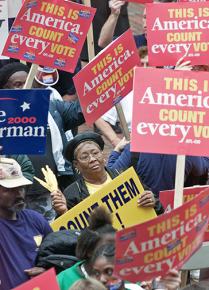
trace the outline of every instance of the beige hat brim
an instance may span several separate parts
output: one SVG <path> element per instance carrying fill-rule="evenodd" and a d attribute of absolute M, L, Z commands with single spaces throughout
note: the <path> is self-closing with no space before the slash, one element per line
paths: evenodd
<path fill-rule="evenodd" d="M 6 188 L 12 188 L 24 186 L 29 185 L 33 184 L 32 183 L 31 181 L 27 179 L 23 176 L 21 177 L 20 177 L 9 179 L 3 180 L 3 179 L 1 180 L 0 178 L 0 185 Z"/>

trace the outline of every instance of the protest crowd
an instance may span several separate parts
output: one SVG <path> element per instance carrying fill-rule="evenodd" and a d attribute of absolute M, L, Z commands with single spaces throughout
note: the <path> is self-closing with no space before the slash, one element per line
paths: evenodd
<path fill-rule="evenodd" d="M 20 289 L 27 290 L 84 290 L 165 289 L 169 290 L 186 289 L 209 289 L 209 247 L 199 259 L 194 258 L 208 242 L 209 178 L 208 124 L 209 96 L 209 59 L 208 44 L 209 2 L 158 0 L 72 0 L 68 1 L 42 0 L 1 0 L 0 5 L 0 27 L 2 38 L 0 49 L 0 252 L 0 290 Z M 130 27 L 129 8 L 132 3 L 144 13 L 141 22 L 143 32 L 139 35 L 134 35 Z M 196 265 L 189 268 L 183 266 L 193 260 Z"/>

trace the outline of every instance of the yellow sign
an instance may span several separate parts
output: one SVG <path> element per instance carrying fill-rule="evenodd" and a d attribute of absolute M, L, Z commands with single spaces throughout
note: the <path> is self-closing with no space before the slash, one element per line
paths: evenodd
<path fill-rule="evenodd" d="M 104 206 L 112 213 L 113 217 L 113 225 L 116 229 L 120 229 L 128 227 L 133 225 L 138 224 L 156 217 L 155 209 L 149 208 L 137 207 L 137 201 L 140 195 L 144 190 L 142 186 L 136 173 L 133 168 L 130 168 L 117 177 L 111 182 L 106 185 L 100 190 L 91 195 L 87 198 L 71 209 L 66 213 L 52 223 L 51 226 L 54 231 L 57 231 L 63 229 L 75 229 L 82 230 L 88 226 L 88 219 L 91 213 L 96 207 L 100 206 Z"/>

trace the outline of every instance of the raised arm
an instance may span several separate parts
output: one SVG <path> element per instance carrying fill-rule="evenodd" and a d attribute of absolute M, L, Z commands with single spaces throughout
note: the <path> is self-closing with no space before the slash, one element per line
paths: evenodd
<path fill-rule="evenodd" d="M 104 48 L 105 47 L 110 43 L 112 42 L 114 34 L 115 29 L 117 24 L 118 18 L 120 14 L 121 7 L 125 4 L 125 1 L 117 0 L 110 0 L 109 2 L 109 6 L 111 10 L 111 13 L 103 26 L 101 30 L 100 35 L 98 42 L 98 44 L 99 46 Z"/>

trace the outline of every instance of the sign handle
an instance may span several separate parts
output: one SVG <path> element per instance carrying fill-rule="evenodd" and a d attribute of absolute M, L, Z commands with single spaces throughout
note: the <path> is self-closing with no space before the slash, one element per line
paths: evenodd
<path fill-rule="evenodd" d="M 93 31 L 93 26 L 91 22 L 91 24 L 87 34 L 87 41 L 88 51 L 89 61 L 91 61 L 95 56 L 94 42 Z M 84 0 L 84 5 L 89 6 L 87 7 L 91 7 L 91 0 Z"/>
<path fill-rule="evenodd" d="M 183 203 L 183 192 L 184 184 L 185 166 L 185 155 L 177 155 L 176 168 L 175 186 L 174 201 L 174 208 L 176 208 L 182 205 Z M 187 284 L 188 271 L 182 271 L 181 274 L 181 278 L 182 282 L 181 283 L 181 287 L 185 287 Z"/>
<path fill-rule="evenodd" d="M 175 186 L 174 201 L 174 208 L 176 208 L 182 205 L 183 201 L 183 192 L 184 184 L 185 166 L 185 155 L 177 155 L 176 168 Z"/>
<path fill-rule="evenodd" d="M 117 103 L 115 106 L 120 122 L 123 132 L 124 135 L 127 141 L 130 141 L 130 134 L 129 132 L 127 123 L 125 117 L 123 109 L 121 103 Z"/>
<path fill-rule="evenodd" d="M 23 88 L 24 89 L 31 89 L 32 87 L 32 85 L 33 81 L 38 69 L 38 65 L 36 64 L 32 64 L 30 70 L 25 84 Z"/>

